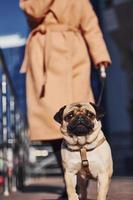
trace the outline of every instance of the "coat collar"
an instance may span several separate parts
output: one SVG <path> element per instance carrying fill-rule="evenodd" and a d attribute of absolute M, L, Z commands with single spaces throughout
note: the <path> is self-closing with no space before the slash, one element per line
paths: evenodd
<path fill-rule="evenodd" d="M 54 0 L 53 4 L 51 5 L 50 10 L 55 14 L 57 18 L 60 23 L 63 23 L 62 16 L 66 8 L 68 1 L 69 0 Z"/>

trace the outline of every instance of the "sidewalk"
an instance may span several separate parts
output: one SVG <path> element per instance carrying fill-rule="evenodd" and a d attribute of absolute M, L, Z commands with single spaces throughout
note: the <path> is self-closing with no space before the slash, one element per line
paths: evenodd
<path fill-rule="evenodd" d="M 3 200 L 24 200 L 28 199 L 33 200 L 57 200 L 63 190 L 64 186 L 63 181 L 61 177 L 55 177 L 57 176 L 53 177 L 48 177 L 31 179 L 27 181 L 26 186 L 23 191 L 24 192 L 19 192 L 13 193 L 8 197 L 3 197 L 1 194 L 0 199 Z M 108 200 L 133 200 L 133 178 L 120 178 L 115 177 L 117 178 L 113 178 L 110 188 L 108 198 Z M 96 198 L 96 183 L 93 181 L 91 181 L 90 186 L 88 189 L 88 200 L 95 200 Z"/>

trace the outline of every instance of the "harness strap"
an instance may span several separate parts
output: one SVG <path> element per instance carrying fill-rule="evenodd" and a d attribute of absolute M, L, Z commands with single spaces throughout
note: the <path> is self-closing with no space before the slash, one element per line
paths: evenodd
<path fill-rule="evenodd" d="M 98 143 L 97 145 L 93 147 L 88 149 L 86 147 L 86 151 L 92 151 L 102 144 L 106 139 L 104 136 Z M 72 149 L 69 145 L 68 147 L 68 144 L 65 140 L 65 143 L 64 143 L 66 147 L 69 151 L 74 152 L 80 151 L 83 147 L 80 147 L 76 149 Z M 73 144 L 72 146 L 74 146 Z"/>
<path fill-rule="evenodd" d="M 86 174 L 86 176 L 92 177 L 92 173 L 91 175 L 89 168 L 89 163 L 87 157 L 87 149 L 84 147 L 83 146 L 80 150 L 81 159 L 82 167 Z M 106 140 L 104 136 L 98 143 L 95 148 L 91 149 L 93 150 L 98 147 Z"/>
<path fill-rule="evenodd" d="M 82 162 L 82 167 L 86 174 L 86 176 L 92 176 L 89 169 L 89 163 L 87 159 L 87 154 L 86 147 L 85 149 L 84 147 L 80 149 L 81 160 Z"/>

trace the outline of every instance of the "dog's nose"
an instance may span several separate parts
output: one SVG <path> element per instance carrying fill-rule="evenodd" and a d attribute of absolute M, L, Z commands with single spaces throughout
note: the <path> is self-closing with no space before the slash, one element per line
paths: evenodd
<path fill-rule="evenodd" d="M 83 122 L 83 118 L 80 114 L 78 117 L 78 121 L 81 122 Z"/>

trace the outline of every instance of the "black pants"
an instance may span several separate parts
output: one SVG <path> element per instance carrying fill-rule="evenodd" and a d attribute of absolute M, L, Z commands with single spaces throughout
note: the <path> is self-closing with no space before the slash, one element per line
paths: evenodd
<path fill-rule="evenodd" d="M 49 142 L 52 147 L 53 151 L 53 153 L 54 153 L 59 167 L 60 167 L 62 175 L 64 174 L 63 169 L 61 155 L 61 147 L 62 139 L 57 139 L 59 140 L 53 140 Z"/>
<path fill-rule="evenodd" d="M 61 147 L 62 139 L 58 139 L 56 140 L 48 140 L 47 142 L 43 141 L 41 141 L 43 145 L 46 145 L 46 143 L 50 144 L 53 150 L 53 152 L 56 158 L 58 166 L 60 167 L 62 175 L 64 175 L 63 170 L 62 162 L 61 155 Z"/>

